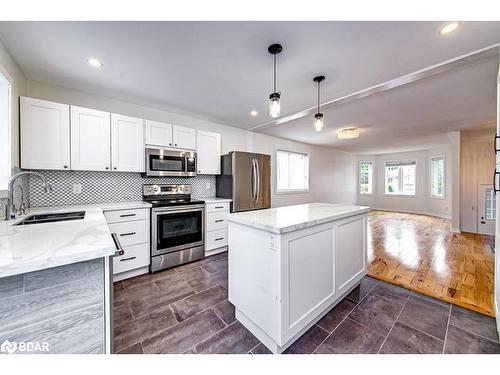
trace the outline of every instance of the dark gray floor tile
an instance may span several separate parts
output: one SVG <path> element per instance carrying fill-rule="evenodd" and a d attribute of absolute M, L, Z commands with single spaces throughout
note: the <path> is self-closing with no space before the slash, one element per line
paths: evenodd
<path fill-rule="evenodd" d="M 161 309 L 145 314 L 138 318 L 115 326 L 114 329 L 114 345 L 115 351 L 119 351 L 136 343 L 141 342 L 178 323 L 168 306 Z"/>
<path fill-rule="evenodd" d="M 124 304 L 122 304 L 117 306 L 113 308 L 113 321 L 114 326 L 125 323 L 129 322 L 134 319 L 133 318 L 132 313 L 130 307 L 128 303 Z"/>
<path fill-rule="evenodd" d="M 219 272 L 211 274 L 192 280 L 188 281 L 189 285 L 198 293 L 218 285 L 220 285 L 224 287 L 227 283 L 227 273 L 217 273 Z"/>
<path fill-rule="evenodd" d="M 398 320 L 401 323 L 417 329 L 435 337 L 441 340 L 444 340 L 446 334 L 446 330 L 448 322 L 449 310 L 448 306 L 439 304 L 411 295 L 402 312 Z"/>
<path fill-rule="evenodd" d="M 411 298 L 421 299 L 426 301 L 430 302 L 449 308 L 450 304 L 439 299 L 428 296 L 414 292 L 411 292 Z"/>
<path fill-rule="evenodd" d="M 119 352 L 114 352 L 117 354 L 144 354 L 140 343 L 138 343 Z"/>
<path fill-rule="evenodd" d="M 367 276 L 365 276 L 361 281 L 359 285 L 350 292 L 347 297 L 351 300 L 355 302 L 359 302 L 360 301 L 375 287 L 378 282 L 378 281 L 374 279 Z"/>
<path fill-rule="evenodd" d="M 188 319 L 144 341 L 142 346 L 145 353 L 182 353 L 218 332 L 226 326 L 222 320 L 218 318 L 213 310 L 207 310 Z"/>
<path fill-rule="evenodd" d="M 404 304 L 403 300 L 370 293 L 354 310 L 349 316 L 349 317 L 358 322 L 381 334 L 385 337 L 395 322 Z"/>
<path fill-rule="evenodd" d="M 129 290 L 125 289 L 129 296 L 128 298 L 134 317 L 138 317 L 141 315 L 175 302 L 192 295 L 196 292 L 189 286 L 189 284 L 181 279 L 175 278 L 165 278 L 155 282 L 155 283 L 159 289 L 151 288 L 144 294 L 134 292 L 137 291 L 143 290 L 143 288 L 134 288 Z"/>
<path fill-rule="evenodd" d="M 252 354 L 273 354 L 266 346 L 261 343 L 254 348 L 251 351 Z"/>
<path fill-rule="evenodd" d="M 320 354 L 364 354 L 377 353 L 384 340 L 384 337 L 355 322 L 350 319 L 346 319 L 316 350 L 315 353 Z"/>
<path fill-rule="evenodd" d="M 129 289 L 135 288 L 150 283 L 154 282 L 154 281 L 169 277 L 174 277 L 176 274 L 175 270 L 171 269 L 167 269 L 153 274 L 146 274 L 127 279 L 123 280 L 123 284 L 124 288 Z M 182 276 L 178 275 L 176 276 L 182 278 Z"/>
<path fill-rule="evenodd" d="M 20 294 L 22 294 L 24 290 L 23 283 L 23 274 L 17 275 L 1 278 L 0 279 L 0 299 L 2 298 Z"/>
<path fill-rule="evenodd" d="M 498 342 L 498 335 L 496 329 L 496 324 L 495 319 L 475 312 L 458 307 L 453 304 L 452 308 L 450 321 L 450 325 L 457 327 Z"/>
<path fill-rule="evenodd" d="M 284 351 L 284 354 L 309 354 L 313 353 L 316 348 L 325 340 L 329 333 L 314 324 L 308 331 L 307 331 L 299 338 L 289 347 Z"/>
<path fill-rule="evenodd" d="M 372 293 L 380 295 L 386 297 L 402 301 L 406 300 L 410 293 L 409 291 L 403 288 L 387 283 L 383 282 L 379 282 L 372 291 Z"/>
<path fill-rule="evenodd" d="M 228 325 L 236 321 L 235 314 L 235 308 L 227 299 L 221 302 L 220 302 L 213 306 L 213 308 L 219 317 Z"/>
<path fill-rule="evenodd" d="M 331 333 L 341 322 L 354 308 L 357 304 L 349 299 L 345 298 L 331 309 L 322 319 L 317 322 L 317 325 Z"/>
<path fill-rule="evenodd" d="M 445 346 L 445 353 L 454 354 L 500 354 L 500 346 L 499 344 L 461 329 L 454 326 L 450 325 L 448 329 Z"/>
<path fill-rule="evenodd" d="M 201 343 L 195 346 L 193 352 L 198 353 L 231 354 L 246 354 L 259 343 L 259 340 L 244 327 L 240 322 L 236 321 L 222 330 Z"/>
<path fill-rule="evenodd" d="M 201 311 L 222 301 L 227 298 L 227 290 L 220 286 L 217 286 L 197 294 L 194 294 L 182 300 L 172 303 L 171 307 L 177 319 L 180 321 L 184 320 L 193 315 Z"/>
<path fill-rule="evenodd" d="M 201 267 L 207 271 L 211 273 L 225 273 L 227 276 L 228 268 L 228 262 L 226 258 L 225 260 L 221 260 L 208 263 L 202 265 Z"/>
<path fill-rule="evenodd" d="M 444 342 L 419 331 L 398 322 L 397 322 L 389 335 L 380 352 L 387 354 L 438 354 L 442 353 Z"/>

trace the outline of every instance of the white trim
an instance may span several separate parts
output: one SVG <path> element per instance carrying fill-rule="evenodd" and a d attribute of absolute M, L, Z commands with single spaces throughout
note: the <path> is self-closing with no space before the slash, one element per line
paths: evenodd
<path fill-rule="evenodd" d="M 428 186 L 429 190 L 429 197 L 430 199 L 434 199 L 445 200 L 446 198 L 446 155 L 444 154 L 439 154 L 437 155 L 430 155 L 429 158 L 429 168 L 428 172 L 429 184 Z M 433 158 L 443 158 L 443 196 L 436 196 L 432 194 L 432 164 Z"/>
<path fill-rule="evenodd" d="M 451 232 L 460 234 L 461 233 L 462 233 L 460 229 L 461 228 L 453 228 L 453 226 L 450 230 Z"/>

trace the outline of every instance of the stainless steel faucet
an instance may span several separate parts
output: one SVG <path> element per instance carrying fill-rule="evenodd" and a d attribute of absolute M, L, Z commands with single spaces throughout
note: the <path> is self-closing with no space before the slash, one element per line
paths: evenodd
<path fill-rule="evenodd" d="M 25 171 L 24 172 L 20 172 L 11 177 L 9 181 L 9 192 L 6 204 L 5 220 L 11 220 L 16 218 L 16 209 L 14 203 L 14 184 L 17 179 L 22 176 L 31 175 L 41 180 L 45 191 L 46 192 L 53 191 L 52 187 L 45 177 L 41 174 L 37 172 Z"/>

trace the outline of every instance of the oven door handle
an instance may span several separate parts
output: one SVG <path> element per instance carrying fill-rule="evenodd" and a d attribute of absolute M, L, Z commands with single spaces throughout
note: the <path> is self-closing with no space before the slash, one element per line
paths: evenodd
<path fill-rule="evenodd" d="M 191 212 L 204 211 L 205 207 L 204 205 L 198 205 L 196 206 L 188 206 L 187 205 L 185 209 L 179 209 L 179 207 L 166 207 L 160 208 L 162 207 L 154 208 L 152 209 L 152 213 L 158 215 L 168 214 L 172 213 Z"/>

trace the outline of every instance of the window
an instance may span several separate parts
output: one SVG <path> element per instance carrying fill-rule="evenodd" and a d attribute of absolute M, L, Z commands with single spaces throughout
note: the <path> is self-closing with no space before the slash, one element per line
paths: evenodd
<path fill-rule="evenodd" d="M 496 197 L 493 188 L 489 188 L 485 190 L 485 219 L 488 220 L 495 220 L 496 218 Z"/>
<path fill-rule="evenodd" d="M 285 192 L 308 191 L 309 187 L 309 158 L 308 154 L 277 150 L 277 192 Z"/>
<path fill-rule="evenodd" d="M 373 178 L 373 162 L 366 162 L 362 161 L 359 165 L 359 194 L 372 194 Z"/>
<path fill-rule="evenodd" d="M 430 178 L 431 180 L 431 197 L 444 198 L 445 194 L 445 156 L 436 156 L 431 158 L 431 166 L 430 164 L 431 174 Z"/>
<path fill-rule="evenodd" d="M 0 69 L 0 197 L 7 192 L 11 171 L 10 159 L 11 155 L 10 135 L 11 123 L 11 86 L 9 80 L 4 75 L 3 76 Z"/>
<path fill-rule="evenodd" d="M 415 196 L 416 192 L 416 161 L 412 160 L 413 161 L 393 161 L 385 163 L 385 193 L 389 195 L 402 195 Z"/>

